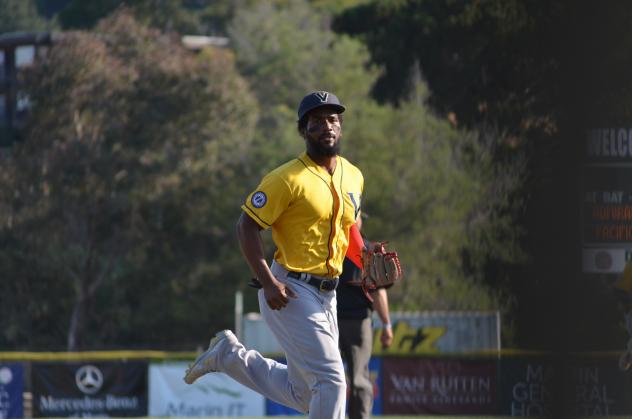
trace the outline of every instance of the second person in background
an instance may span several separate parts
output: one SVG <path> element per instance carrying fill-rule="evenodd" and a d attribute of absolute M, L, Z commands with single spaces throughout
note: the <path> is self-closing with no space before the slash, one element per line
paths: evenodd
<path fill-rule="evenodd" d="M 369 363 L 372 354 L 373 340 L 372 313 L 374 309 L 380 319 L 382 328 L 380 336 L 382 347 L 387 348 L 392 344 L 393 336 L 390 318 L 387 292 L 385 287 L 374 290 L 364 290 L 360 285 L 361 269 L 349 258 L 345 258 L 339 286 L 337 290 L 337 311 L 340 334 L 339 346 L 343 357 L 347 364 L 348 388 L 348 409 L 349 419 L 367 419 L 371 417 L 374 397 L 373 383 L 370 376 Z M 362 218 L 359 218 L 357 224 L 360 230 L 362 225 Z M 364 246 L 369 247 L 370 243 L 365 239 Z"/>

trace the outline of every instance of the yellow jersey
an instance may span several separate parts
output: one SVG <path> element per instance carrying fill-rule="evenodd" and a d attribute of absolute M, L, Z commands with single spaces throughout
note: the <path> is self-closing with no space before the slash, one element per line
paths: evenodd
<path fill-rule="evenodd" d="M 299 157 L 284 164 L 267 174 L 256 189 L 249 196 L 241 208 L 264 229 L 272 227 L 272 237 L 277 249 L 274 255 L 275 261 L 290 271 L 303 272 L 332 278 L 340 275 L 345 255 L 349 242 L 349 229 L 356 221 L 359 215 L 364 180 L 360 170 L 343 157 L 337 156 L 337 164 L 333 174 L 317 164 L 305 152 Z"/>

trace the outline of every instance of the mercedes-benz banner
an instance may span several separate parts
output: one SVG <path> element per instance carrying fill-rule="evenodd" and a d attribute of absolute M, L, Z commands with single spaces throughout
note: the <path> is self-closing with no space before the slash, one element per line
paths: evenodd
<path fill-rule="evenodd" d="M 74 417 L 78 416 L 125 417 L 147 416 L 147 362 L 60 362 L 32 363 L 33 417 Z"/>

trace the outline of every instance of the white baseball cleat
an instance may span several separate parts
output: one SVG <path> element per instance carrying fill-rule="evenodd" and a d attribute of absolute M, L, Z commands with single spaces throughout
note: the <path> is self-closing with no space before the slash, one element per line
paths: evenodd
<path fill-rule="evenodd" d="M 237 339 L 230 330 L 224 330 L 217 333 L 210 341 L 208 349 L 197 357 L 195 361 L 190 365 L 185 374 L 184 379 L 185 383 L 190 384 L 194 383 L 198 378 L 208 373 L 217 371 L 213 365 L 213 363 L 219 351 L 220 344 L 227 339 L 232 343 L 237 343 Z"/>

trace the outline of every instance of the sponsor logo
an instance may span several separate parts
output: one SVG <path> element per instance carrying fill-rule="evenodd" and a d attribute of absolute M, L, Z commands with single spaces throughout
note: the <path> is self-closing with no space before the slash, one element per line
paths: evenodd
<path fill-rule="evenodd" d="M 446 335 L 447 327 L 439 325 L 435 326 L 424 326 L 420 327 L 412 326 L 407 322 L 403 321 L 399 321 L 394 324 L 393 331 L 393 341 L 391 346 L 387 349 L 382 348 L 380 337 L 382 332 L 381 330 L 375 330 L 373 340 L 373 352 L 377 354 L 412 353 L 438 353 L 439 349 L 437 345 L 442 337 Z"/>
<path fill-rule="evenodd" d="M 10 383 L 13 379 L 13 375 L 11 369 L 10 369 L 6 367 L 2 367 L 1 369 L 0 367 L 0 385 L 6 385 Z"/>
<path fill-rule="evenodd" d="M 198 390 L 205 394 L 216 393 L 214 394 L 226 396 L 231 398 L 238 399 L 245 397 L 241 392 L 228 389 L 219 386 L 203 383 L 199 383 L 201 384 L 194 387 Z"/>
<path fill-rule="evenodd" d="M 605 270 L 609 269 L 612 267 L 613 261 L 612 257 L 609 252 L 604 251 L 600 251 L 595 254 L 595 265 L 598 269 Z"/>
<path fill-rule="evenodd" d="M 173 402 L 168 404 L 165 414 L 165 416 L 172 417 L 200 417 L 219 416 L 224 417 L 245 416 L 248 406 L 244 403 L 238 402 L 226 403 L 218 405 L 190 405 L 183 402 L 177 403 Z"/>
<path fill-rule="evenodd" d="M 140 400 L 136 397 L 121 397 L 107 394 L 104 398 L 94 398 L 87 396 L 80 398 L 57 397 L 50 395 L 40 395 L 40 410 L 45 413 L 56 412 L 93 412 L 112 411 L 116 410 L 121 411 L 134 411 L 140 408 Z"/>
<path fill-rule="evenodd" d="M 265 193 L 261 191 L 257 191 L 252 195 L 251 200 L 252 205 L 256 208 L 262 208 L 267 202 L 267 197 Z"/>
<path fill-rule="evenodd" d="M 328 92 L 322 91 L 320 92 L 316 92 L 315 95 L 320 101 L 320 102 L 324 103 L 327 102 L 329 94 Z"/>
<path fill-rule="evenodd" d="M 85 365 L 78 369 L 75 375 L 75 379 L 78 389 L 85 394 L 94 394 L 98 392 L 101 388 L 103 384 L 103 375 L 101 371 L 96 367 L 92 365 Z"/>

